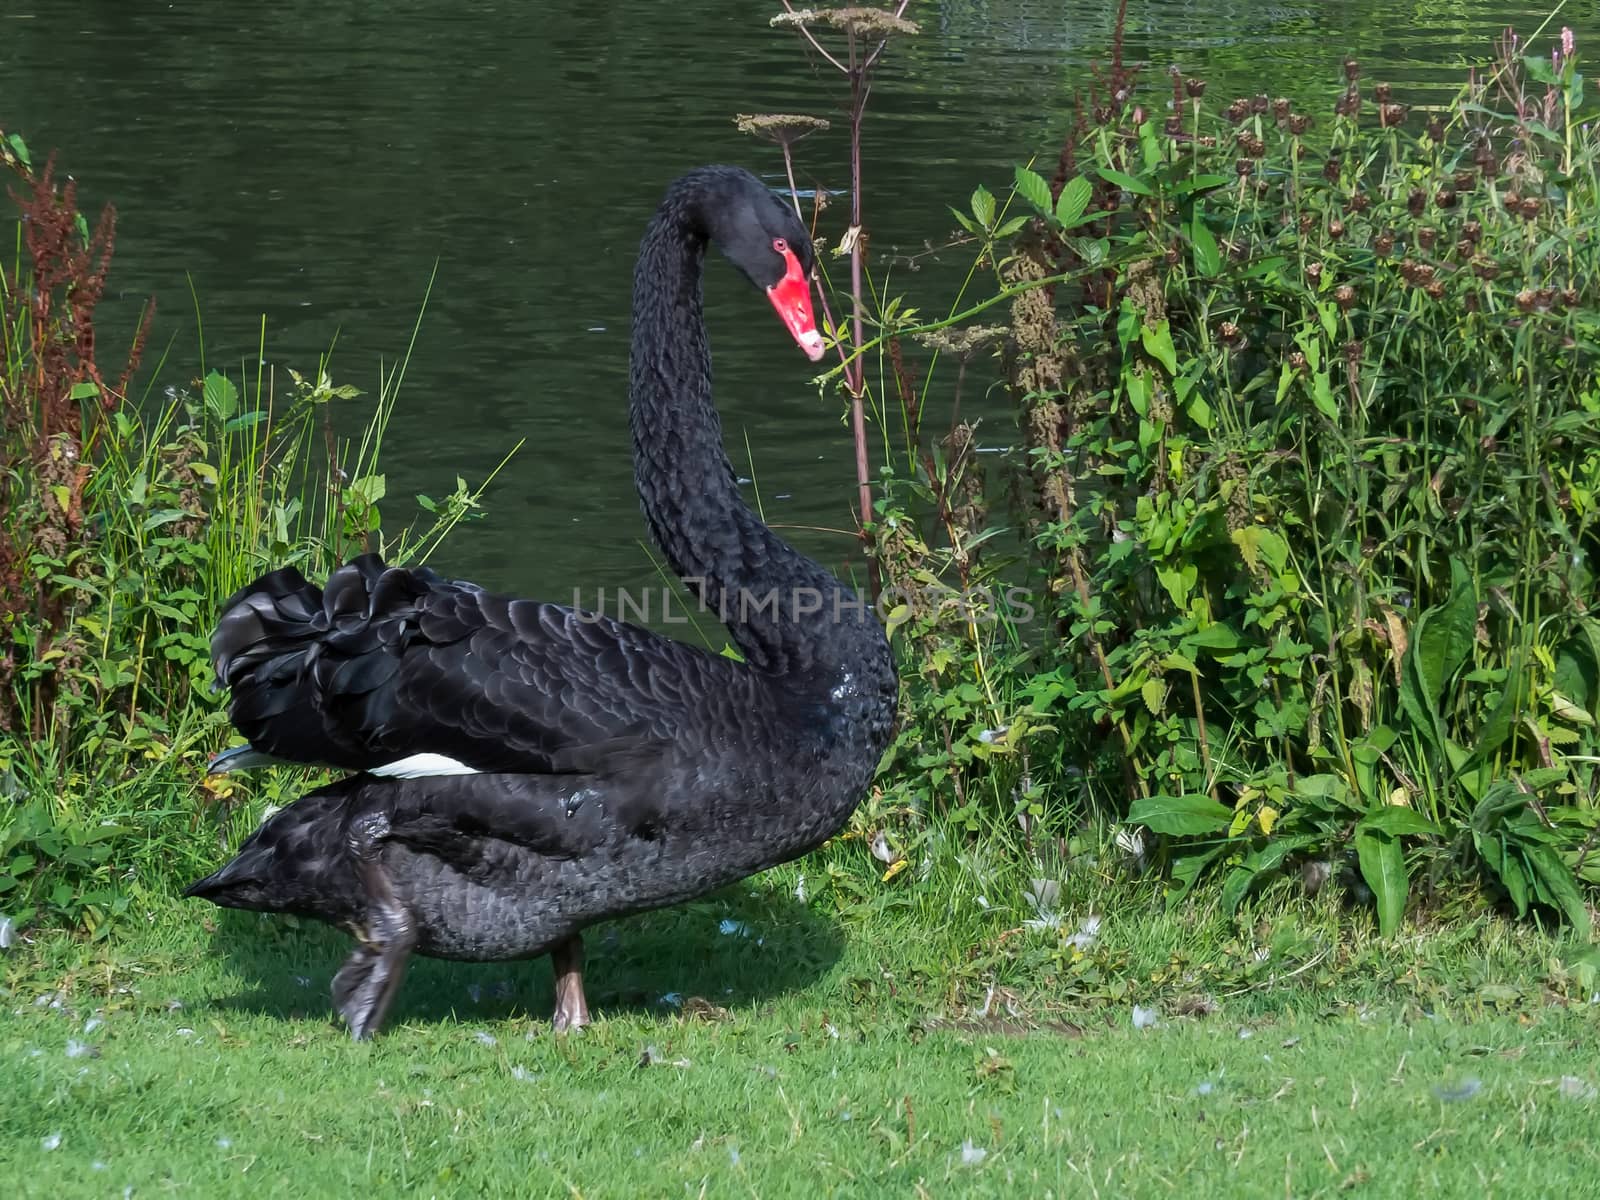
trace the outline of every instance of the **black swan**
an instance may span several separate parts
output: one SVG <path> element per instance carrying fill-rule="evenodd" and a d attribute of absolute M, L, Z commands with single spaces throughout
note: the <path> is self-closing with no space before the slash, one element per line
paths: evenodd
<path fill-rule="evenodd" d="M 743 500 L 721 442 L 701 300 L 704 251 L 711 241 L 769 298 L 799 345 L 816 361 L 824 348 L 811 316 L 812 244 L 794 212 L 746 170 L 705 166 L 672 183 L 642 239 L 634 280 L 630 407 L 637 489 L 651 534 L 675 571 L 729 630 L 743 662 L 574 608 L 506 597 L 367 555 L 336 569 L 320 591 L 289 566 L 262 576 L 226 603 L 210 646 L 219 681 L 232 689 L 230 720 L 250 743 L 217 757 L 212 772 L 283 760 L 355 771 L 271 815 L 225 867 L 185 891 L 222 906 L 300 914 L 346 928 L 360 943 L 333 979 L 333 1000 L 358 1040 L 380 1027 L 411 953 L 473 962 L 553 955 L 557 1031 L 587 1024 L 580 931 L 598 921 L 687 900 L 812 850 L 840 829 L 863 795 L 891 735 L 898 685 L 885 633 L 866 601 L 771 532 Z"/>

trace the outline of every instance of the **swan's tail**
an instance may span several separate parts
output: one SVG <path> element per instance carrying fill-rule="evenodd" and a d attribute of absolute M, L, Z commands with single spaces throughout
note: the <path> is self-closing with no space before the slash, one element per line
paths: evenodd
<path fill-rule="evenodd" d="M 345 849 L 344 829 L 347 804 L 359 793 L 348 779 L 311 792 L 268 818 L 242 845 L 235 857 L 220 869 L 186 887 L 183 896 L 206 899 L 218 906 L 258 911 L 300 913 L 336 923 L 354 916 L 361 892 Z"/>

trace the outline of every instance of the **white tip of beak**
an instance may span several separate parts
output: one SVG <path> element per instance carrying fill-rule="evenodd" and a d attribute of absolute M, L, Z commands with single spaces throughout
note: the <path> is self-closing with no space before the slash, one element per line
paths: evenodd
<path fill-rule="evenodd" d="M 825 344 L 822 335 L 817 330 L 812 330 L 799 335 L 797 341 L 812 363 L 818 361 L 825 355 Z"/>

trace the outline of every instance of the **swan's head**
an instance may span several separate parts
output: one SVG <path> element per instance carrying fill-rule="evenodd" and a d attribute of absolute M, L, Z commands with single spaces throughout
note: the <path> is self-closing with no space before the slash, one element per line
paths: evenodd
<path fill-rule="evenodd" d="M 755 177 L 741 170 L 729 172 L 719 180 L 723 185 L 708 206 L 710 236 L 726 256 L 756 286 L 764 291 L 790 334 L 813 362 L 821 359 L 826 348 L 813 316 L 810 278 L 814 265 L 814 253 L 809 234 L 791 206 Z"/>

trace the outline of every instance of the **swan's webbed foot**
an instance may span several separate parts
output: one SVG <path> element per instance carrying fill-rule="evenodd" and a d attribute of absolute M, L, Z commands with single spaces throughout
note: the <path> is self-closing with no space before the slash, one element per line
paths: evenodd
<path fill-rule="evenodd" d="M 584 955 L 581 935 L 575 934 L 553 948 L 551 954 L 555 975 L 555 1006 L 552 1025 L 556 1033 L 564 1033 L 590 1024 L 591 1020 L 584 992 L 582 975 Z"/>
<path fill-rule="evenodd" d="M 351 825 L 347 843 L 366 894 L 368 913 L 367 936 L 336 974 L 332 986 L 333 1000 L 356 1040 L 366 1040 L 380 1027 L 399 988 L 417 938 L 411 915 L 399 899 L 387 874 L 377 860 L 383 837 L 388 833 L 388 821 L 379 813 L 358 818 Z"/>

